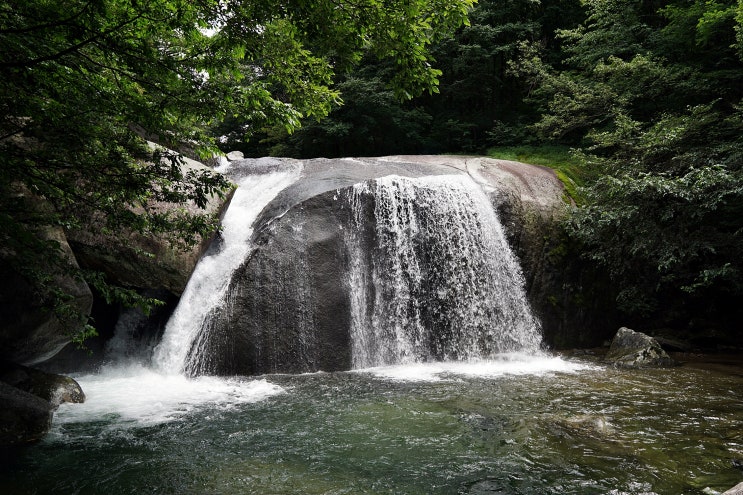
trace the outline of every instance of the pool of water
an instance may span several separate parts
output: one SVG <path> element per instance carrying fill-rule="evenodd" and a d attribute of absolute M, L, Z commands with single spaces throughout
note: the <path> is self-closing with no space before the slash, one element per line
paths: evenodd
<path fill-rule="evenodd" d="M 733 462 L 743 458 L 743 373 L 690 366 L 661 370 L 621 371 L 591 361 L 548 357 L 535 358 L 511 357 L 476 364 L 446 363 L 380 368 L 352 372 L 225 379 L 205 378 L 194 380 L 159 375 L 139 366 L 76 376 L 89 396 L 85 405 L 63 405 L 55 415 L 53 431 L 42 442 L 18 453 L 0 468 L 0 493 L 5 494 L 417 494 L 716 494 L 743 481 L 743 473 Z"/>

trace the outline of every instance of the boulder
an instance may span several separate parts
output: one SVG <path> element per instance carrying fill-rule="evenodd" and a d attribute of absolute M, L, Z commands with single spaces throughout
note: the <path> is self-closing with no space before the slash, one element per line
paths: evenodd
<path fill-rule="evenodd" d="M 621 327 L 616 334 L 604 359 L 618 367 L 632 368 L 651 367 L 664 367 L 673 366 L 675 363 L 661 347 L 659 343 L 653 338 L 645 334 L 630 329 L 625 327 Z"/>
<path fill-rule="evenodd" d="M 485 190 L 494 206 L 507 202 L 516 204 L 505 228 L 526 230 L 525 223 L 533 224 L 529 234 L 518 235 L 522 253 L 529 253 L 530 259 L 543 257 L 545 235 L 535 226 L 557 221 L 564 213 L 563 187 L 553 172 L 540 167 L 482 158 L 451 156 L 395 156 L 376 158 L 315 159 L 301 161 L 302 177 L 268 204 L 256 221 L 253 240 L 256 248 L 235 272 L 229 284 L 229 297 L 224 305 L 214 310 L 208 319 L 208 328 L 192 348 L 199 350 L 188 359 L 190 374 L 245 374 L 342 370 L 351 368 L 350 334 L 352 301 L 349 289 L 349 234 L 354 232 L 361 243 L 372 237 L 373 218 L 355 218 L 348 201 L 353 185 L 372 179 L 393 175 L 413 178 L 442 175 L 468 175 Z M 268 169 L 270 164 L 265 160 L 245 160 L 240 166 Z M 275 166 L 298 165 L 290 159 L 274 159 Z M 544 269 L 539 260 L 530 265 L 530 273 Z M 373 204 L 368 204 L 360 215 L 373 215 Z M 534 238 L 540 240 L 538 245 L 531 244 Z M 363 250 L 370 257 L 371 248 Z"/>
<path fill-rule="evenodd" d="M 244 159 L 244 155 L 243 152 L 239 151 L 232 151 L 230 152 L 229 152 L 225 155 L 227 159 L 227 160 L 232 161 L 240 160 Z"/>
<path fill-rule="evenodd" d="M 257 240 L 258 248 L 234 273 L 228 289 L 229 303 L 216 309 L 210 316 L 210 331 L 202 333 L 204 339 L 198 346 L 198 354 L 189 359 L 188 373 L 193 375 L 204 374 L 231 375 L 236 374 L 283 373 L 346 370 L 351 368 L 349 338 L 350 316 L 344 257 L 345 249 L 342 225 L 333 192 L 327 192 L 303 201 L 265 229 Z"/>
<path fill-rule="evenodd" d="M 0 366 L 0 381 L 26 392 L 30 393 L 47 401 L 56 409 L 63 402 L 75 403 L 81 403 L 85 401 L 85 395 L 79 384 L 73 379 L 67 376 L 43 372 L 39 370 L 10 363 Z"/>
<path fill-rule="evenodd" d="M 0 447 L 16 446 L 30 443 L 40 440 L 48 432 L 51 427 L 54 408 L 50 403 L 30 393 L 26 392 L 0 381 L 0 423 Z"/>

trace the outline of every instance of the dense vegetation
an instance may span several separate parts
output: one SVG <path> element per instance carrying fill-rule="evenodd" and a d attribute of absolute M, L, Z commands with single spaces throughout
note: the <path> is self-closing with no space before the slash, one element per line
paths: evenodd
<path fill-rule="evenodd" d="M 737 333 L 743 290 L 743 5 L 739 0 L 481 0 L 474 8 L 469 0 L 271 2 L 156 0 L 79 0 L 68 2 L 0 2 L 0 104 L 4 110 L 0 130 L 0 223 L 4 257 L 29 276 L 41 279 L 36 251 L 57 249 L 34 234 L 40 227 L 91 228 L 87 219 L 105 217 L 105 228 L 168 232 L 188 242 L 214 226 L 201 217 L 166 217 L 145 207 L 151 199 L 203 201 L 226 186 L 216 175 L 183 176 L 174 157 L 164 160 L 143 145 L 142 135 L 177 149 L 192 148 L 195 153 L 239 149 L 252 156 L 273 155 L 302 157 L 415 153 L 502 153 L 506 150 L 556 150 L 562 177 L 584 188 L 570 191 L 579 200 L 567 230 L 569 244 L 607 274 L 619 308 L 630 322 L 677 328 L 714 327 Z M 26 203 L 30 195 L 44 197 L 48 206 L 32 209 Z"/>
<path fill-rule="evenodd" d="M 743 291 L 743 122 L 743 3 L 708 1 L 636 2 L 625 0 L 586 1 L 587 18 L 578 28 L 558 32 L 566 56 L 562 70 L 551 69 L 531 54 L 521 61 L 521 69 L 532 75 L 548 107 L 535 127 L 542 135 L 580 145 L 582 166 L 595 175 L 587 191 L 586 206 L 577 210 L 571 225 L 571 232 L 582 244 L 581 250 L 607 269 L 618 291 L 618 307 L 639 322 L 698 331 L 714 327 L 739 334 L 740 302 Z"/>

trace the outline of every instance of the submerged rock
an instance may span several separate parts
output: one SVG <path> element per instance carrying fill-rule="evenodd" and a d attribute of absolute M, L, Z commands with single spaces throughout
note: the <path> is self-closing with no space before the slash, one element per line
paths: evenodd
<path fill-rule="evenodd" d="M 4 382 L 0 381 L 0 423 L 0 447 L 16 446 L 30 443 L 40 440 L 51 428 L 54 407 L 47 401 L 28 392 L 23 391 Z"/>
<path fill-rule="evenodd" d="M 645 334 L 630 329 L 625 327 L 620 327 L 611 344 L 609 351 L 604 359 L 618 367 L 632 368 L 649 367 L 668 367 L 676 365 L 673 359 L 663 350 L 658 342 L 653 338 Z"/>
<path fill-rule="evenodd" d="M 607 417 L 600 415 L 587 415 L 578 415 L 565 418 L 556 418 L 552 423 L 554 433 L 558 436 L 571 438 L 574 437 L 582 437 L 596 439 L 606 439 L 612 435 L 615 431 L 613 426 L 609 421 Z"/>

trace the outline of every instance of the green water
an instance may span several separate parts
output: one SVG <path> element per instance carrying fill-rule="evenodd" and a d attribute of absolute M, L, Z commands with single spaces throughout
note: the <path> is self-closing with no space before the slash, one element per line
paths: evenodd
<path fill-rule="evenodd" d="M 685 366 L 668 370 L 621 371 L 597 365 L 584 369 L 569 371 L 538 371 L 519 374 L 461 374 L 454 372 L 402 380 L 362 372 L 261 377 L 268 383 L 280 386 L 283 391 L 256 401 L 233 404 L 225 402 L 182 405 L 178 415 L 168 421 L 144 422 L 115 413 L 77 416 L 73 405 L 61 408 L 53 431 L 44 441 L 9 458 L 0 471 L 0 493 L 5 494 L 479 494 L 715 494 L 743 481 L 743 472 L 733 465 L 733 459 L 743 459 L 743 375 Z"/>

